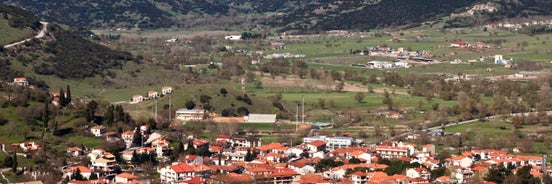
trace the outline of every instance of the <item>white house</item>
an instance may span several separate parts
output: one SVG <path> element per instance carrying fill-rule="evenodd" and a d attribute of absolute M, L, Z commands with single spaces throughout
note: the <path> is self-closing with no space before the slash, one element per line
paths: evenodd
<path fill-rule="evenodd" d="M 121 136 L 126 145 L 126 148 L 130 148 L 134 139 L 134 131 L 127 131 L 123 132 Z"/>
<path fill-rule="evenodd" d="M 105 132 L 106 134 L 107 128 L 101 125 L 99 126 L 95 126 L 90 129 L 91 132 L 94 136 L 99 137 L 103 135 Z"/>
<path fill-rule="evenodd" d="M 430 175 L 431 175 L 429 171 L 425 168 L 421 167 L 417 168 L 410 168 L 406 170 L 406 176 L 410 178 L 422 178 L 428 180 L 430 179 Z"/>
<path fill-rule="evenodd" d="M 20 77 L 18 78 L 14 78 L 13 80 L 13 84 L 21 86 L 28 86 L 29 84 L 28 80 L 26 80 L 28 79 L 24 77 Z"/>
<path fill-rule="evenodd" d="M 71 177 L 73 174 L 74 173 L 78 171 L 76 170 L 80 171 L 81 175 L 86 179 L 90 178 L 92 171 L 90 168 L 83 166 L 73 166 L 75 167 L 70 167 L 66 169 L 65 170 L 66 175 L 71 179 Z"/>
<path fill-rule="evenodd" d="M 138 177 L 132 174 L 126 173 L 122 173 L 115 176 L 115 183 L 125 184 L 132 183 L 132 182 L 137 180 L 138 178 Z"/>
<path fill-rule="evenodd" d="M 354 138 L 341 136 L 332 137 L 320 136 L 315 136 L 311 137 L 307 137 L 303 138 L 303 142 L 305 143 L 309 143 L 314 141 L 321 140 L 326 142 L 326 149 L 332 150 L 342 148 L 351 147 L 354 141 Z"/>
<path fill-rule="evenodd" d="M 171 93 L 173 92 L 173 88 L 170 86 L 163 86 L 161 91 L 162 95 L 172 94 Z"/>
<path fill-rule="evenodd" d="M 131 100 L 131 103 L 138 103 L 143 101 L 144 100 L 144 96 L 137 94 L 135 96 L 134 94 Z"/>
<path fill-rule="evenodd" d="M 152 91 L 148 91 L 148 97 L 149 99 L 158 98 L 159 96 L 158 92 L 154 90 L 150 90 Z"/>
<path fill-rule="evenodd" d="M 227 40 L 233 40 L 231 41 L 241 40 L 241 35 L 228 35 L 230 36 L 225 36 L 224 39 Z"/>
<path fill-rule="evenodd" d="M 162 183 L 177 183 L 186 179 L 194 176 L 194 169 L 189 165 L 185 163 L 174 163 L 171 165 L 165 166 L 158 170 L 158 173 L 160 173 L 160 178 Z"/>

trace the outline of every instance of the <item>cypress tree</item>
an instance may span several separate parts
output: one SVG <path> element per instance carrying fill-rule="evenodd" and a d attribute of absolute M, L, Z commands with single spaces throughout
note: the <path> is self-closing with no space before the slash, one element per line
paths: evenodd
<path fill-rule="evenodd" d="M 79 168 L 77 168 L 77 170 L 71 175 L 71 179 L 77 180 L 79 181 L 83 181 L 84 179 L 84 177 L 83 177 Z"/>
<path fill-rule="evenodd" d="M 45 138 L 44 137 L 45 131 L 47 130 L 49 121 L 49 100 L 46 100 L 44 103 L 44 107 L 42 117 L 43 125 L 44 125 L 42 133 L 42 135 L 41 139 Z"/>
<path fill-rule="evenodd" d="M 60 88 L 59 97 L 59 103 L 60 107 L 65 107 L 66 98 L 65 97 L 65 93 L 63 89 L 64 88 Z"/>
<path fill-rule="evenodd" d="M 14 151 L 13 156 L 12 168 L 12 172 L 15 173 L 17 172 L 18 163 L 17 158 L 16 151 Z"/>
<path fill-rule="evenodd" d="M 135 130 L 134 132 L 132 144 L 133 146 L 138 147 L 142 146 L 142 138 L 141 134 L 139 130 Z"/>
<path fill-rule="evenodd" d="M 65 105 L 69 105 L 72 99 L 69 85 L 67 85 L 66 89 L 65 104 Z"/>

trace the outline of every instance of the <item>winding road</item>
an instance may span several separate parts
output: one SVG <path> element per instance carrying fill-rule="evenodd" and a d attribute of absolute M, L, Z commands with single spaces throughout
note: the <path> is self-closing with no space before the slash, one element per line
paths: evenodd
<path fill-rule="evenodd" d="M 33 39 L 34 38 L 41 38 L 45 36 L 47 29 L 48 22 L 42 22 L 41 20 L 40 24 L 41 23 L 43 27 L 37 35 L 32 38 L 30 38 L 17 42 L 9 44 L 4 46 L 4 48 L 8 48 L 13 47 L 17 45 L 22 44 Z"/>

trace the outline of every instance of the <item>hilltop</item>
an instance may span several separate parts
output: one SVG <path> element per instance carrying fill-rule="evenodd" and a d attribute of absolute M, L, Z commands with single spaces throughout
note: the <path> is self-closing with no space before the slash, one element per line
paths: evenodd
<path fill-rule="evenodd" d="M 198 1 L 186 0 L 182 1 L 164 0 L 155 2 L 142 0 L 136 1 L 110 1 L 99 3 L 90 0 L 80 1 L 70 0 L 62 1 L 14 0 L 5 0 L 4 3 L 12 4 L 33 12 L 49 21 L 65 24 L 78 29 L 85 28 L 89 29 L 95 28 L 140 29 L 165 28 L 211 29 L 225 30 L 236 27 L 250 29 L 260 29 L 265 32 L 267 28 L 282 31 L 293 31 L 310 33 L 338 29 L 363 31 L 376 28 L 395 27 L 412 27 L 428 21 L 434 21 L 450 15 L 464 12 L 472 9 L 474 5 L 488 3 L 497 8 L 495 12 L 477 11 L 474 16 L 463 17 L 454 19 L 463 23 L 462 25 L 472 25 L 514 18 L 530 18 L 534 16 L 546 16 L 550 14 L 550 2 L 543 0 L 515 1 L 491 0 L 472 0 L 458 1 L 436 0 L 376 0 L 354 1 L 329 1 L 325 0 L 307 1 L 295 1 L 291 0 L 269 1 L 253 0 L 239 1 L 233 0 L 211 1 Z"/>

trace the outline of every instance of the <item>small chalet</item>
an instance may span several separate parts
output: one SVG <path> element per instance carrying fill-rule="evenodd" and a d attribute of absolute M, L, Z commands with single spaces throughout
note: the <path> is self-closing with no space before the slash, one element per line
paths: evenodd
<path fill-rule="evenodd" d="M 21 86 L 29 86 L 29 83 L 26 77 L 21 77 L 17 78 L 14 78 L 13 80 L 13 84 Z"/>
<path fill-rule="evenodd" d="M 158 98 L 159 96 L 158 92 L 153 90 L 152 91 L 148 91 L 148 97 L 149 99 Z"/>
<path fill-rule="evenodd" d="M 137 94 L 135 96 L 134 94 L 131 100 L 131 103 L 138 103 L 143 101 L 144 100 L 144 96 Z"/>
<path fill-rule="evenodd" d="M 173 88 L 170 86 L 163 86 L 161 92 L 162 96 L 163 95 L 171 94 L 173 92 Z"/>

